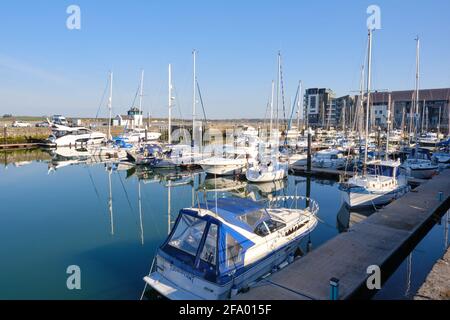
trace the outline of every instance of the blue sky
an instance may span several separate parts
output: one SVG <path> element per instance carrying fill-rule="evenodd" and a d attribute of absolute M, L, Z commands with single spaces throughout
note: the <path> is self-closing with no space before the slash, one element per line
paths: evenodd
<path fill-rule="evenodd" d="M 382 29 L 374 34 L 373 88 L 395 90 L 412 88 L 414 83 L 415 45 L 414 39 L 417 34 L 422 38 L 422 88 L 450 87 L 450 24 L 448 20 L 450 0 L 414 1 L 399 0 L 379 1 L 352 0 L 340 1 L 287 1 L 252 0 L 166 1 L 138 0 L 118 1 L 96 0 L 42 0 L 38 1 L 6 0 L 0 3 L 0 114 L 9 113 L 17 115 L 43 115 L 61 113 L 71 116 L 95 116 L 106 84 L 108 70 L 113 70 L 115 75 L 114 92 L 114 113 L 124 113 L 131 105 L 138 85 L 141 67 L 146 70 L 144 110 L 158 117 L 167 117 L 167 64 L 172 63 L 177 109 L 173 112 L 178 116 L 190 117 L 192 89 L 192 49 L 198 49 L 198 77 L 208 118 L 239 118 L 264 117 L 271 88 L 271 82 L 276 76 L 276 53 L 281 49 L 287 100 L 293 99 L 299 79 L 303 81 L 305 87 L 329 87 L 341 96 L 359 88 L 359 68 L 365 57 L 367 7 L 373 3 L 381 7 Z M 71 3 L 81 7 L 81 31 L 66 29 L 66 9 Z M 107 111 L 103 105 L 99 114 L 106 117 Z"/>

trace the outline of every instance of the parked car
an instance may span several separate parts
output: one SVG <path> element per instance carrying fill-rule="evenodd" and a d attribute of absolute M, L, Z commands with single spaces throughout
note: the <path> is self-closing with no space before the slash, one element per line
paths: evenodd
<path fill-rule="evenodd" d="M 49 123 L 47 122 L 38 122 L 40 123 L 36 123 L 35 127 L 42 128 L 47 128 L 49 127 Z"/>
<path fill-rule="evenodd" d="M 22 128 L 31 127 L 31 124 L 21 121 L 15 121 L 12 125 L 12 127 L 17 128 Z"/>

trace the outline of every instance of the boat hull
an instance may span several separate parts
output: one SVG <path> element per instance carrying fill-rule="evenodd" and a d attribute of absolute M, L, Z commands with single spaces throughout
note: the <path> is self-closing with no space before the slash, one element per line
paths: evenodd
<path fill-rule="evenodd" d="M 287 176 L 287 169 L 282 168 L 282 169 L 275 170 L 271 171 L 259 171 L 258 169 L 252 168 L 246 171 L 246 179 L 251 182 L 256 183 L 264 183 L 277 181 L 285 179 Z"/>
<path fill-rule="evenodd" d="M 432 167 L 424 168 L 417 168 L 401 167 L 401 173 L 416 179 L 431 179 L 436 173 L 438 169 L 438 166 L 430 166 Z"/>
<path fill-rule="evenodd" d="M 227 176 L 233 175 L 237 175 L 242 173 L 244 168 L 244 165 L 231 164 L 225 165 L 212 165 L 201 163 L 200 165 L 205 172 L 206 173 L 210 175 Z"/>
<path fill-rule="evenodd" d="M 349 191 L 344 191 L 344 200 L 347 206 L 352 209 L 362 209 L 370 207 L 377 207 L 389 204 L 391 202 L 399 198 L 405 194 L 409 191 L 409 187 L 406 185 L 397 188 L 389 192 L 375 192 L 351 190 Z"/>

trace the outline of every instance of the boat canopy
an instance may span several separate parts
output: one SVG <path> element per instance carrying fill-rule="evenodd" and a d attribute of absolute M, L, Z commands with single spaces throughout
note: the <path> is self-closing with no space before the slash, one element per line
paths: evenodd
<path fill-rule="evenodd" d="M 369 174 L 374 175 L 393 177 L 397 177 L 400 175 L 400 171 L 397 168 L 402 164 L 398 161 L 384 161 L 376 160 L 367 163 L 367 170 Z"/>
<path fill-rule="evenodd" d="M 165 243 L 160 247 L 158 254 L 178 268 L 186 272 L 216 283 L 225 283 L 250 266 L 244 266 L 244 257 L 248 249 L 255 244 L 255 240 L 234 226 L 240 227 L 253 233 L 254 237 L 259 237 L 253 231 L 265 221 L 270 221 L 270 217 L 262 206 L 252 201 L 244 199 L 232 199 L 228 198 L 209 201 L 200 205 L 201 210 L 192 208 L 181 210 L 174 227 Z"/>

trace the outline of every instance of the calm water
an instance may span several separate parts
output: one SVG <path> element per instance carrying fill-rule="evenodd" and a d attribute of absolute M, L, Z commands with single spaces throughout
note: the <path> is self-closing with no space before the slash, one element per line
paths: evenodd
<path fill-rule="evenodd" d="M 285 182 L 276 184 L 252 185 L 245 182 L 222 179 L 208 179 L 200 172 L 173 172 L 168 171 L 146 172 L 87 161 L 83 163 L 52 161 L 47 154 L 34 152 L 7 156 L 0 154 L 4 164 L 0 165 L 0 299 L 139 299 L 144 285 L 142 278 L 148 273 L 156 249 L 164 240 L 180 209 L 191 206 L 199 197 L 230 196 L 247 197 L 258 200 L 278 195 L 305 195 L 309 182 L 312 196 L 320 205 L 319 217 L 322 221 L 310 236 L 313 250 L 346 229 L 350 225 L 364 219 L 366 215 L 350 213 L 343 208 L 343 202 L 336 182 L 292 176 Z M 445 238 L 446 223 L 435 226 L 414 251 L 409 263 L 407 259 L 392 276 L 375 298 L 384 299 L 401 299 L 410 297 L 421 284 L 436 260 L 441 257 L 448 242 Z M 67 275 L 66 270 L 69 265 L 78 265 L 81 269 L 81 290 L 69 291 L 66 286 Z"/>

